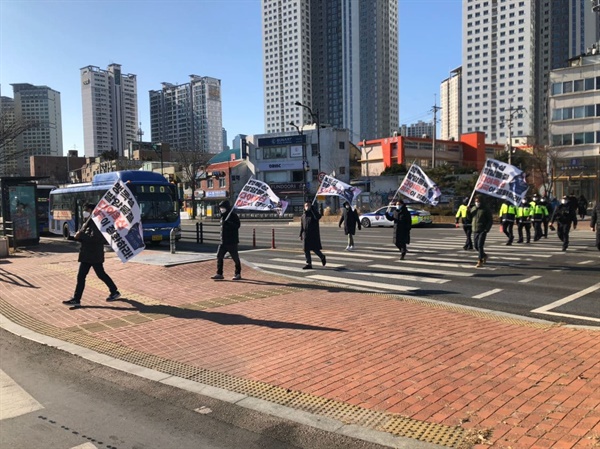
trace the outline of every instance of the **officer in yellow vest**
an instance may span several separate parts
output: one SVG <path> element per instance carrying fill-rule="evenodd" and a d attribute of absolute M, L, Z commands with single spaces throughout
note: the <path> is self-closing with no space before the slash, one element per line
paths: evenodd
<path fill-rule="evenodd" d="M 517 243 L 523 243 L 523 230 L 525 230 L 526 236 L 526 243 L 530 243 L 531 237 L 531 207 L 529 201 L 525 198 L 523 198 L 520 205 L 517 209 L 517 213 L 516 218 L 518 229 L 518 235 L 519 237 Z"/>
<path fill-rule="evenodd" d="M 542 201 L 540 197 L 534 195 L 534 204 L 532 208 L 532 217 L 534 229 L 534 241 L 540 240 L 544 234 L 542 226 L 543 226 L 544 219 L 547 219 L 548 213 L 547 207 Z"/>
<path fill-rule="evenodd" d="M 508 238 L 506 245 L 512 245 L 514 238 L 513 228 L 515 219 L 517 214 L 517 209 L 511 202 L 507 200 L 502 205 L 500 209 L 499 216 L 501 221 L 502 227 L 503 232 Z"/>
<path fill-rule="evenodd" d="M 465 197 L 462 202 L 456 214 L 456 218 L 455 225 L 457 229 L 459 226 L 459 220 L 462 221 L 463 229 L 466 236 L 466 241 L 463 247 L 464 250 L 473 250 L 472 232 L 472 228 L 471 219 L 469 215 L 468 204 L 469 198 Z"/>

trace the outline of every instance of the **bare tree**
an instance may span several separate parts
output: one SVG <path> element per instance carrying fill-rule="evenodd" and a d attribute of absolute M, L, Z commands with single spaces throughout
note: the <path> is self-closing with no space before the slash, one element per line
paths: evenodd
<path fill-rule="evenodd" d="M 192 214 L 191 218 L 195 218 L 196 212 L 196 202 L 195 193 L 200 184 L 200 180 L 198 176 L 199 169 L 206 166 L 208 162 L 215 154 L 204 153 L 206 152 L 194 151 L 172 150 L 171 151 L 173 159 L 181 165 L 182 181 L 190 188 L 192 192 L 191 196 Z"/>
<path fill-rule="evenodd" d="M 47 123 L 33 118 L 23 118 L 15 119 L 12 114 L 3 113 L 5 114 L 0 115 L 0 165 L 16 159 L 19 156 L 26 154 L 30 150 L 24 149 L 18 151 L 9 144 L 13 143 L 21 135 L 25 132 L 31 129 L 47 126 Z"/>
<path fill-rule="evenodd" d="M 556 147 L 545 145 L 534 145 L 530 150 L 526 152 L 527 156 L 525 161 L 533 178 L 532 183 L 536 186 L 541 187 L 545 194 L 549 196 L 551 195 L 556 180 L 560 174 L 558 168 L 558 161 L 560 160 L 559 151 Z"/>

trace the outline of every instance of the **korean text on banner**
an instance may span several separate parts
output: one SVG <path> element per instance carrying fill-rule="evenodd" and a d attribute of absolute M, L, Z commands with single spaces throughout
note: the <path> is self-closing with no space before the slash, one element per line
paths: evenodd
<path fill-rule="evenodd" d="M 323 180 L 316 194 L 317 196 L 321 195 L 326 196 L 338 196 L 346 200 L 349 204 L 353 203 L 357 196 L 361 193 L 361 189 L 347 184 L 331 176 L 326 175 Z"/>
<path fill-rule="evenodd" d="M 510 201 L 513 205 L 518 205 L 527 193 L 528 187 L 526 180 L 526 175 L 523 171 L 512 165 L 493 159 L 487 159 L 476 183 L 475 187 L 475 191 L 492 196 Z"/>
<path fill-rule="evenodd" d="M 92 214 L 92 218 L 102 233 L 122 262 L 126 262 L 145 249 L 143 231 L 139 206 L 133 194 L 120 179 L 108 190 L 96 206 Z"/>
<path fill-rule="evenodd" d="M 282 217 L 288 205 L 288 201 L 283 201 L 275 194 L 267 183 L 254 179 L 250 179 L 242 189 L 235 202 L 234 208 L 239 209 L 270 211 L 276 212 Z"/>
<path fill-rule="evenodd" d="M 436 183 L 431 180 L 418 165 L 413 164 L 399 187 L 398 192 L 407 197 L 421 203 L 429 204 L 436 206 L 438 203 L 441 196 L 441 192 Z"/>

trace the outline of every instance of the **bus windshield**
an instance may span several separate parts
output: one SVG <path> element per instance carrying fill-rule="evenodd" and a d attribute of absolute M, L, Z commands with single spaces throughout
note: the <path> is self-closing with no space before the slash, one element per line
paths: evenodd
<path fill-rule="evenodd" d="M 133 190 L 139 204 L 141 215 L 142 223 L 163 222 L 172 223 L 177 221 L 179 216 L 177 209 L 177 204 L 171 188 L 167 185 L 128 184 L 129 188 Z"/>

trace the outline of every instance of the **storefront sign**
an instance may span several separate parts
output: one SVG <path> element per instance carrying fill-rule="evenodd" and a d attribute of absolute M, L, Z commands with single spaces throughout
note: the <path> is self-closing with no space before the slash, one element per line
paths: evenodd
<path fill-rule="evenodd" d="M 260 162 L 256 164 L 257 168 L 262 171 L 292 170 L 302 170 L 303 167 L 302 160 L 283 160 L 285 161 L 271 162 Z"/>
<path fill-rule="evenodd" d="M 207 190 L 205 191 L 206 195 L 205 194 L 206 198 L 218 198 L 227 197 L 227 191 L 225 190 Z"/>
<path fill-rule="evenodd" d="M 302 190 L 303 184 L 299 182 L 292 182 L 288 183 L 271 183 L 270 186 L 274 191 L 285 191 Z"/>
<path fill-rule="evenodd" d="M 302 144 L 306 142 L 306 137 L 303 133 L 302 135 L 298 135 L 279 137 L 258 139 L 258 146 L 263 147 L 284 146 L 298 144 Z"/>

